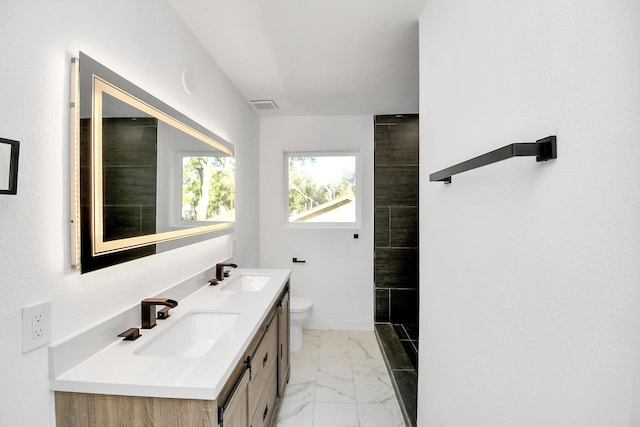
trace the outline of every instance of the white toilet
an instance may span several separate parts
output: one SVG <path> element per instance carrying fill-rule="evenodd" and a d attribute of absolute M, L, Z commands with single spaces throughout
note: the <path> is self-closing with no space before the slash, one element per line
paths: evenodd
<path fill-rule="evenodd" d="M 303 335 L 302 328 L 305 322 L 310 316 L 313 305 L 310 299 L 302 297 L 290 297 L 290 352 L 300 351 L 303 347 Z"/>

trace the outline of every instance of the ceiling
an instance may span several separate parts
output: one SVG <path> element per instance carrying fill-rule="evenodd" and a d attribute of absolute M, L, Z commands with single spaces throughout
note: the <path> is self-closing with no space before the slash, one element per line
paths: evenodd
<path fill-rule="evenodd" d="M 204 46 L 247 101 L 256 100 L 274 100 L 279 110 L 258 110 L 261 116 L 280 115 L 324 115 L 418 113 L 418 18 L 427 0 L 167 0 Z"/>

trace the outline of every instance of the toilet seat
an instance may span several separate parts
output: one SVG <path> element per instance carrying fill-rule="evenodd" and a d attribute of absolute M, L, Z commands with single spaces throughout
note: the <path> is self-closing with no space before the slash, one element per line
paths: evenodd
<path fill-rule="evenodd" d="M 301 297 L 290 297 L 290 312 L 295 313 L 299 313 L 303 312 L 308 311 L 312 308 L 312 302 L 309 298 Z"/>

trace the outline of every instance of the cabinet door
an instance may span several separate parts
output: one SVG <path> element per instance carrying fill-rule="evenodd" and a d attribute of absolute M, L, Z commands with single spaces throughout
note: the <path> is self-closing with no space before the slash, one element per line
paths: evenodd
<path fill-rule="evenodd" d="M 290 366 L 290 309 L 289 290 L 284 295 L 280 303 L 278 310 L 279 323 L 278 346 L 279 357 L 278 360 L 278 397 L 284 397 L 284 390 L 289 378 Z"/>
<path fill-rule="evenodd" d="M 250 419 L 258 411 L 264 409 L 262 402 L 268 397 L 267 394 L 277 396 L 277 375 L 278 341 L 277 337 L 278 331 L 277 325 L 276 312 L 273 312 L 273 315 L 261 342 L 251 358 L 251 377 L 248 388 L 249 390 L 249 409 Z M 269 387 L 273 384 L 273 388 Z"/>
<path fill-rule="evenodd" d="M 250 376 L 248 368 L 244 372 L 223 408 L 221 419 L 223 427 L 247 427 L 249 423 L 248 385 Z"/>

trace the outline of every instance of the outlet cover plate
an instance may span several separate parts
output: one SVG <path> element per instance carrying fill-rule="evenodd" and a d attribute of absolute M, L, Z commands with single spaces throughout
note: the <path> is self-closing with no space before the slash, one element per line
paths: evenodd
<path fill-rule="evenodd" d="M 22 352 L 26 353 L 43 345 L 50 343 L 51 339 L 51 302 L 49 301 L 43 303 L 22 308 Z"/>

